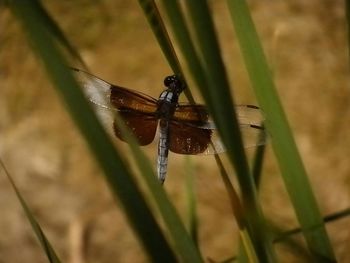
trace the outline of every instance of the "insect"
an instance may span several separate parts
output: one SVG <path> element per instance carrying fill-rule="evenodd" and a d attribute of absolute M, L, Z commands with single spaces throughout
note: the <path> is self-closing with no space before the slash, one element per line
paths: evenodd
<path fill-rule="evenodd" d="M 117 111 L 135 136 L 140 145 L 148 145 L 154 140 L 158 125 L 159 127 L 159 135 L 157 165 L 157 174 L 159 181 L 163 184 L 166 177 L 169 150 L 174 153 L 195 155 L 198 154 L 213 154 L 222 152 L 225 150 L 222 143 L 219 138 L 213 121 L 209 119 L 209 115 L 204 105 L 197 104 L 181 103 L 178 102 L 179 96 L 185 88 L 184 84 L 177 75 L 167 76 L 164 80 L 164 84 L 165 88 L 157 99 L 137 91 L 111 84 L 91 74 L 81 70 L 73 69 L 89 100 L 96 105 L 99 110 L 110 111 Z M 254 146 L 265 143 L 264 139 L 258 140 L 258 135 L 263 129 L 260 125 L 262 118 L 258 107 L 251 105 L 240 105 L 235 107 L 239 118 L 241 131 L 244 139 L 245 147 Z M 113 127 L 115 136 L 124 141 L 123 137 L 114 120 Z"/>

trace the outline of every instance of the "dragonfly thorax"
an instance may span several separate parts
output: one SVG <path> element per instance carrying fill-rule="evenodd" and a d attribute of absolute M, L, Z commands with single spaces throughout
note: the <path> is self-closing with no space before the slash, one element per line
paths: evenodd
<path fill-rule="evenodd" d="M 158 117 L 161 119 L 166 119 L 168 120 L 173 115 L 175 110 L 178 103 L 178 94 L 174 93 L 170 88 L 168 88 L 161 93 L 159 97 L 158 103 L 158 110 L 157 108 L 158 113 Z"/>
<path fill-rule="evenodd" d="M 164 80 L 164 84 L 166 88 L 160 95 L 157 104 L 158 104 L 157 113 L 158 111 L 158 116 L 160 119 L 169 120 L 172 116 L 173 115 L 175 110 L 178 103 L 178 99 L 181 92 L 184 90 L 185 86 L 183 82 L 181 80 L 177 75 L 170 75 L 172 76 L 167 76 Z"/>

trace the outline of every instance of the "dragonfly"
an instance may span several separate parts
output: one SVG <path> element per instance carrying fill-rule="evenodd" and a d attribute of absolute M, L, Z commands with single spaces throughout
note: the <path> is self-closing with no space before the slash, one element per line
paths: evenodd
<path fill-rule="evenodd" d="M 96 107 L 99 112 L 103 111 L 116 112 L 121 116 L 127 126 L 132 132 L 141 146 L 150 144 L 154 139 L 159 126 L 158 156 L 157 159 L 157 176 L 161 184 L 163 184 L 167 175 L 168 155 L 169 151 L 179 154 L 191 155 L 208 154 L 216 154 L 226 151 L 224 147 L 214 123 L 210 118 L 207 108 L 203 105 L 199 104 L 182 103 L 178 102 L 179 97 L 185 88 L 185 84 L 177 75 L 165 76 L 164 83 L 165 88 L 157 99 L 140 92 L 112 84 L 82 70 L 72 68 L 87 97 Z M 239 119 L 241 132 L 243 136 L 245 147 L 250 147 L 260 145 L 265 143 L 264 136 L 260 135 L 264 133 L 264 129 L 261 125 L 263 120 L 262 115 L 258 107 L 253 105 L 236 105 L 235 109 Z M 124 142 L 125 140 L 114 119 L 112 126 L 115 136 Z"/>

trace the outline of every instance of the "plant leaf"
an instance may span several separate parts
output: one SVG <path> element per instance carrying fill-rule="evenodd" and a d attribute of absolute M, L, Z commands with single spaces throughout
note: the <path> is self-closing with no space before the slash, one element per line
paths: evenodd
<path fill-rule="evenodd" d="M 6 167 L 3 162 L 1 158 L 0 159 L 0 165 L 3 169 L 11 185 L 15 192 L 18 199 L 19 200 L 22 207 L 28 220 L 29 221 L 36 236 L 50 263 L 59 263 L 61 262 L 58 257 L 56 253 L 51 245 L 49 241 L 46 237 L 42 229 L 39 224 L 36 220 L 24 199 L 21 195 L 15 183 Z"/>
<path fill-rule="evenodd" d="M 93 154 L 103 170 L 107 181 L 116 197 L 118 197 L 122 204 L 129 223 L 130 223 L 149 256 L 155 262 L 175 262 L 176 258 L 155 219 L 147 205 L 133 177 L 119 153 L 115 149 L 110 139 L 105 131 L 102 127 L 89 104 L 86 100 L 80 88 L 74 79 L 70 70 L 66 67 L 67 63 L 56 44 L 54 38 L 55 36 L 46 26 L 45 22 L 37 8 L 36 1 L 25 0 L 25 2 L 18 0 L 10 0 L 10 7 L 13 12 L 21 23 L 24 30 L 33 44 L 34 49 L 38 56 L 42 59 L 48 74 L 65 103 L 70 114 L 86 140 Z"/>
<path fill-rule="evenodd" d="M 271 74 L 251 17 L 246 2 L 241 0 L 229 0 L 228 4 L 232 19 L 248 72 L 254 90 L 259 103 L 265 114 L 266 118 L 265 124 L 269 133 L 274 151 L 278 161 L 284 182 L 296 212 L 297 217 L 303 229 L 305 238 L 311 253 L 315 256 L 315 260 L 319 262 L 324 260 L 335 261 L 335 257 L 330 242 L 323 224 L 323 221 L 320 213 L 303 165 L 301 158 L 299 154 L 283 109 L 275 88 Z M 312 226 L 316 225 L 323 226 L 316 229 Z"/>

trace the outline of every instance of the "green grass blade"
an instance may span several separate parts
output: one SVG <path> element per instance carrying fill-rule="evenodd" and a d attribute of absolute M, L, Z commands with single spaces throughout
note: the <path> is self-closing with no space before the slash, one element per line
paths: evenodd
<path fill-rule="evenodd" d="M 185 162 L 186 162 L 185 166 L 186 176 L 186 181 L 185 183 L 186 191 L 187 209 L 188 227 L 190 235 L 196 246 L 199 247 L 198 240 L 198 222 L 197 209 L 195 192 L 195 186 L 194 171 L 193 162 L 189 156 L 186 156 Z"/>
<path fill-rule="evenodd" d="M 176 1 L 162 1 L 168 16 L 176 38 L 178 40 L 179 46 L 186 60 L 188 66 L 197 84 L 202 90 L 202 95 L 208 102 L 211 98 L 210 92 L 208 86 L 208 82 L 205 76 L 209 74 L 208 72 L 204 73 L 204 70 L 196 53 L 194 45 L 192 42 L 189 31 L 186 27 L 184 19 L 179 6 Z M 229 112 L 229 114 L 225 116 L 231 116 Z M 197 6 L 195 4 L 195 9 Z M 225 96 L 226 98 L 230 96 Z"/>
<path fill-rule="evenodd" d="M 177 57 L 164 24 L 154 0 L 139 0 L 139 3 L 142 8 L 150 26 L 166 58 L 175 74 L 183 76 L 183 74 Z"/>
<path fill-rule="evenodd" d="M 217 164 L 219 165 L 220 173 L 226 189 L 227 194 L 228 193 L 232 211 L 238 225 L 239 229 L 241 243 L 241 247 L 240 247 L 242 255 L 240 256 L 245 256 L 244 259 L 252 263 L 254 262 L 258 262 L 257 258 L 256 253 L 252 245 L 251 237 L 247 231 L 243 207 L 242 207 L 240 199 L 231 182 L 228 175 L 225 170 L 221 161 L 217 155 L 214 156 L 217 160 Z M 241 260 L 243 261 L 243 257 Z"/>
<path fill-rule="evenodd" d="M 274 243 L 278 243 L 286 241 L 289 242 L 287 239 L 294 235 L 299 234 L 302 232 L 302 228 L 295 228 L 287 231 L 283 231 L 279 228 L 275 227 L 274 228 L 273 232 L 277 232 L 276 236 L 273 240 Z M 350 215 L 350 208 L 345 209 L 332 214 L 325 216 L 323 219 L 325 223 L 331 223 L 331 222 L 336 220 L 341 219 Z M 233 256 L 221 262 L 233 262 L 237 260 L 236 256 Z M 300 246 L 297 248 L 299 253 L 302 251 L 301 244 L 299 243 L 295 243 L 295 242 L 291 245 L 295 247 Z M 240 259 L 239 262 L 241 262 Z"/>
<path fill-rule="evenodd" d="M 248 166 L 243 149 L 243 146 L 238 127 L 237 117 L 234 113 L 234 109 L 225 70 L 221 58 L 219 54 L 219 50 L 213 26 L 211 21 L 209 12 L 207 9 L 205 4 L 201 4 L 200 1 L 190 1 L 186 3 L 189 5 L 190 12 L 190 16 L 197 34 L 197 41 L 201 51 L 205 66 L 205 73 L 210 88 L 204 91 L 203 96 L 205 98 L 209 108 L 213 115 L 216 124 L 220 132 L 222 139 L 227 147 L 228 153 L 231 156 L 240 161 L 241 165 L 237 165 L 238 174 L 248 174 Z M 227 116 L 234 118 L 233 121 L 227 122 Z M 233 149 L 238 149 L 238 153 Z M 236 147 L 232 147 L 235 143 Z"/>
<path fill-rule="evenodd" d="M 323 223 L 317 204 L 307 177 L 306 172 L 299 154 L 281 104 L 276 91 L 268 65 L 256 32 L 245 1 L 239 0 L 230 0 L 228 3 L 231 15 L 249 75 L 259 103 L 265 113 L 266 119 L 265 123 L 271 137 L 272 145 L 279 164 L 286 187 L 296 212 L 299 221 L 303 229 L 306 240 L 309 248 L 316 258 L 317 261 L 326 260 L 334 261 L 335 257 L 328 237 L 324 226 L 314 230 L 313 226 L 318 225 L 322 225 Z"/>
<path fill-rule="evenodd" d="M 174 34 L 178 44 L 181 51 L 184 56 L 186 63 L 198 87 L 202 88 L 206 95 L 208 90 L 209 89 L 204 70 L 199 58 L 193 42 L 191 38 L 189 30 L 187 27 L 183 13 L 179 5 L 179 1 L 169 1 L 163 0 L 162 2 L 167 15 L 169 19 L 170 25 Z"/>
<path fill-rule="evenodd" d="M 325 223 L 329 223 L 336 220 L 346 217 L 350 215 L 350 208 L 348 208 L 343 210 L 342 210 L 332 214 L 325 216 L 323 219 Z M 302 229 L 300 228 L 295 228 L 284 232 L 276 237 L 274 240 L 274 242 L 280 242 L 289 237 L 292 235 L 294 235 L 302 232 Z M 315 226 L 315 228 L 319 227 L 321 226 Z"/>
<path fill-rule="evenodd" d="M 114 194 L 118 197 L 122 204 L 129 222 L 135 231 L 149 256 L 153 262 L 175 262 L 176 259 L 167 241 L 163 235 L 161 230 L 154 218 L 133 178 L 119 154 L 115 150 L 111 141 L 97 119 L 79 87 L 72 76 L 70 71 L 66 66 L 66 62 L 59 50 L 55 45 L 55 42 L 40 15 L 36 9 L 36 5 L 29 1 L 11 0 L 10 6 L 34 46 L 34 49 L 43 62 L 50 78 L 57 88 L 58 91 L 64 100 L 69 111 L 77 126 L 86 140 L 96 159 L 99 163 Z"/>
<path fill-rule="evenodd" d="M 209 87 L 206 79 L 206 75 L 200 60 L 198 56 L 188 28 L 185 21 L 184 15 L 178 1 L 162 1 L 165 10 L 169 19 L 172 30 L 178 43 L 180 49 L 184 56 L 187 65 L 198 87 L 200 87 L 204 95 L 209 94 Z M 221 161 L 218 155 L 215 158 L 220 168 Z M 208 95 L 208 101 L 210 98 Z"/>
<path fill-rule="evenodd" d="M 220 168 L 220 173 L 230 200 L 232 210 L 237 223 L 239 228 L 242 230 L 245 228 L 246 223 L 244 222 L 245 220 L 244 214 L 243 212 L 244 210 L 241 204 L 239 197 L 232 184 L 227 173 L 226 172 L 222 163 L 221 160 L 218 160 L 219 170 Z M 215 158 L 218 158 L 218 155 L 215 155 Z"/>
<path fill-rule="evenodd" d="M 252 168 L 252 173 L 257 190 L 258 189 L 260 184 L 261 175 L 262 175 L 263 164 L 265 153 L 266 145 L 264 144 L 260 145 L 258 145 L 255 151 Z M 259 138 L 258 141 L 263 141 L 267 140 L 267 136 L 266 133 L 262 132 L 259 134 Z"/>
<path fill-rule="evenodd" d="M 162 1 L 165 10 L 169 19 L 172 30 L 177 40 L 180 49 L 184 56 L 187 65 L 198 87 L 201 87 L 203 94 L 209 94 L 209 88 L 206 79 L 204 71 L 193 42 L 191 38 L 190 33 L 186 25 L 185 19 L 180 7 L 179 2 L 175 1 Z M 215 159 L 219 168 L 220 173 L 223 179 L 225 185 L 227 185 L 227 181 L 229 181 L 227 174 L 218 155 L 215 155 Z M 233 207 L 233 211 L 239 215 L 235 217 L 238 224 L 243 227 L 241 211 L 237 211 L 236 199 L 231 198 L 231 206 Z M 189 198 L 189 203 L 194 202 L 191 198 L 191 189 L 187 188 L 189 192 L 188 194 Z M 187 176 L 188 184 L 191 185 L 193 179 L 189 176 Z M 191 205 L 189 214 L 194 216 L 192 211 L 190 210 L 194 209 Z M 189 225 L 191 226 L 198 223 L 194 222 Z M 195 233 L 196 231 L 192 230 L 194 226 L 189 228 Z M 231 196 L 230 191 L 228 191 L 229 196 Z M 226 187 L 227 189 L 231 189 L 230 187 Z M 193 233 L 192 236 L 197 235 Z M 193 218 L 195 222 L 197 220 Z"/>
<path fill-rule="evenodd" d="M 189 14 L 196 36 L 208 83 L 210 88 L 207 94 L 203 95 L 216 123 L 222 139 L 227 149 L 228 156 L 231 162 L 235 167 L 242 194 L 242 201 L 246 214 L 245 214 L 248 233 L 250 234 L 256 253 L 260 260 L 273 262 L 275 257 L 272 247 L 272 243 L 267 234 L 261 209 L 258 202 L 254 183 L 249 171 L 247 162 L 244 151 L 237 119 L 234 110 L 232 98 L 224 66 L 220 54 L 219 46 L 216 37 L 208 6 L 206 1 L 187 1 L 186 4 L 188 6 Z"/>
<path fill-rule="evenodd" d="M 124 123 L 119 118 L 117 114 L 116 117 L 117 125 L 128 142 L 131 150 L 135 158 L 136 163 L 144 178 L 146 184 L 152 197 L 154 202 L 158 208 L 170 234 L 176 249 L 180 258 L 182 258 L 183 262 L 203 262 L 200 254 L 195 244 L 191 239 L 174 207 L 167 197 L 166 193 L 154 174 L 152 166 L 143 152 L 139 150 L 139 146 L 136 140 L 127 129 Z"/>
<path fill-rule="evenodd" d="M 155 35 L 160 47 L 161 47 L 163 53 L 172 69 L 174 73 L 180 76 L 184 79 L 184 75 L 182 70 L 177 56 L 164 24 L 157 7 L 153 0 L 139 0 L 139 4 L 140 4 L 152 30 Z M 194 104 L 195 103 L 192 95 L 189 89 L 185 89 L 185 94 L 190 103 Z M 172 0 L 168 2 L 173 2 Z"/>
<path fill-rule="evenodd" d="M 49 262 L 54 263 L 59 263 L 61 262 L 58 257 L 51 245 L 49 241 L 46 237 L 42 229 L 39 224 L 34 217 L 31 211 L 26 203 L 24 199 L 21 195 L 18 189 L 15 184 L 15 183 L 6 167 L 5 166 L 1 158 L 0 161 L 0 165 L 3 169 L 11 185 L 14 190 L 17 197 L 24 211 L 26 216 L 30 223 L 35 234 L 38 239 L 39 242 L 47 257 Z"/>

